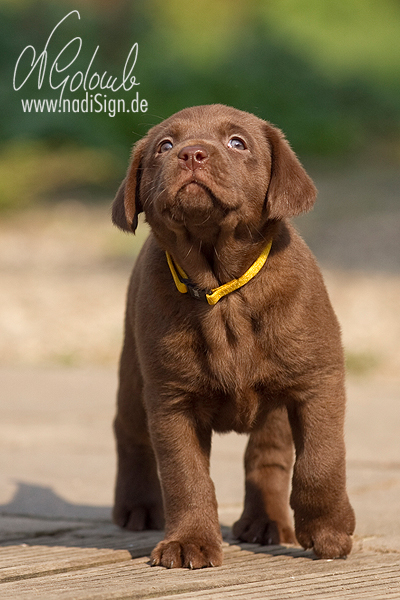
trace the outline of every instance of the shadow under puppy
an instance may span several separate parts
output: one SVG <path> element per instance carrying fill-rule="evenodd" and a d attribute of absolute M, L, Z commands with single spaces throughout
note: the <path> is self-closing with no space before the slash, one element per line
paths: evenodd
<path fill-rule="evenodd" d="M 156 546 L 151 555 L 153 565 L 196 568 L 222 565 L 221 538 L 214 487 L 208 471 L 212 431 L 250 433 L 245 459 L 245 502 L 243 514 L 232 529 L 237 539 L 264 544 L 295 541 L 289 509 L 290 479 L 293 470 L 290 504 L 294 511 L 296 538 L 304 548 L 313 548 L 317 556 L 327 558 L 342 557 L 350 553 L 355 520 L 346 492 L 345 451 L 343 432 L 345 405 L 343 355 L 339 327 L 315 259 L 287 219 L 312 208 L 317 191 L 280 131 L 255 116 L 220 104 L 186 108 L 151 129 L 134 147 L 130 167 L 113 203 L 113 222 L 124 231 L 135 231 L 139 211 L 143 211 L 152 230 L 136 262 L 129 286 L 115 428 L 119 460 L 113 520 L 130 531 L 165 527 L 165 539 Z M 293 441 L 297 457 L 293 468 Z"/>

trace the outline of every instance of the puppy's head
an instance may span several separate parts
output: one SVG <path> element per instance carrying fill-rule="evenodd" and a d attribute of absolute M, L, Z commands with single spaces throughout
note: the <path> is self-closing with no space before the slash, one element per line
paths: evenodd
<path fill-rule="evenodd" d="M 312 208 L 316 195 L 315 187 L 280 130 L 251 114 L 221 105 L 208 105 L 184 109 L 151 129 L 146 136 L 135 145 L 127 175 L 119 189 L 113 205 L 113 222 L 125 231 L 135 231 L 138 213 L 144 210 L 148 223 L 157 231 L 164 228 L 171 230 L 185 229 L 200 239 L 213 237 L 227 222 L 232 229 L 240 227 L 259 227 L 268 220 L 277 220 L 295 216 Z"/>

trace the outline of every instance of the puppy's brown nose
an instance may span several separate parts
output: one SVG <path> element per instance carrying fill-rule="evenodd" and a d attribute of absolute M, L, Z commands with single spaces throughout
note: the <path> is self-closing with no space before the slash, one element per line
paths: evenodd
<path fill-rule="evenodd" d="M 209 157 L 207 150 L 203 147 L 199 145 L 195 145 L 193 146 L 189 146 L 182 148 L 178 155 L 179 163 L 182 168 L 191 170 L 193 171 L 204 166 L 207 161 Z"/>

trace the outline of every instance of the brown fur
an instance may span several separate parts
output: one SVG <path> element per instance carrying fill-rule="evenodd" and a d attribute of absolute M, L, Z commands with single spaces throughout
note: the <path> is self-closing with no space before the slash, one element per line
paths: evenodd
<path fill-rule="evenodd" d="M 317 194 L 313 184 L 280 131 L 253 115 L 220 105 L 187 108 L 151 129 L 133 150 L 130 168 L 113 204 L 113 221 L 126 232 L 136 229 L 138 213 L 143 210 L 152 231 L 134 267 L 128 293 L 125 338 L 120 365 L 120 383 L 115 427 L 119 461 L 114 512 L 114 522 L 133 531 L 165 526 L 165 538 L 152 552 L 152 565 L 196 568 L 222 564 L 221 538 L 214 487 L 208 471 L 212 431 L 250 433 L 245 459 L 246 489 L 244 512 L 232 530 L 239 540 L 264 544 L 295 541 L 288 503 L 293 460 L 293 439 L 296 452 L 290 500 L 294 513 L 296 537 L 302 546 L 327 559 L 349 554 L 355 518 L 345 490 L 345 453 L 343 430 L 345 403 L 343 357 L 339 327 L 314 257 L 286 219 L 311 209 Z M 166 249 L 199 288 L 213 288 L 243 274 L 260 254 L 267 241 L 272 238 L 272 250 L 264 267 L 248 284 L 210 306 L 176 290 L 165 256 Z M 244 140 L 246 148 L 228 146 L 233 135 Z M 174 145 L 160 153 L 160 142 L 167 139 Z"/>

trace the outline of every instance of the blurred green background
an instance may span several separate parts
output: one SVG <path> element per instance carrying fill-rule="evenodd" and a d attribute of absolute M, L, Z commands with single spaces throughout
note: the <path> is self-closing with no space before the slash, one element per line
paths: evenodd
<path fill-rule="evenodd" d="M 295 150 L 304 161 L 324 168 L 332 164 L 382 163 L 397 168 L 400 161 L 400 2 L 396 0 L 248 0 L 206 0 L 196 3 L 173 0 L 56 0 L 0 0 L 0 89 L 2 102 L 0 132 L 0 207 L 4 210 L 28 205 L 42 199 L 76 195 L 88 199 L 103 198 L 113 191 L 125 170 L 130 147 L 152 125 L 185 106 L 204 103 L 222 102 L 254 113 L 282 128 Z M 67 73 L 85 72 L 95 48 L 100 46 L 92 69 L 120 77 L 128 53 L 133 43 L 138 42 L 139 51 L 134 73 L 140 84 L 134 91 L 147 100 L 149 107 L 146 113 L 118 113 L 112 118 L 106 113 L 23 113 L 20 98 L 58 98 L 60 90 L 51 90 L 48 81 L 49 69 L 58 52 L 77 35 L 83 39 L 81 52 Z M 72 15 L 57 31 L 49 48 L 49 61 L 42 89 L 38 90 L 38 68 L 20 91 L 14 91 L 12 83 L 15 64 L 26 45 L 34 46 L 39 56 L 54 26 L 73 9 L 80 10 L 81 20 Z M 84 97 L 79 89 L 75 94 L 65 92 L 65 97 Z M 132 93 L 121 91 L 114 96 L 130 98 Z"/>

